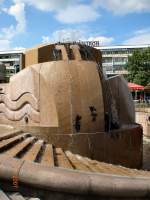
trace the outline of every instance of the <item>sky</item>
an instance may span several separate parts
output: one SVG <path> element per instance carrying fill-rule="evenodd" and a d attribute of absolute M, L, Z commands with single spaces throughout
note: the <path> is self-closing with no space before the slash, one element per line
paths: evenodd
<path fill-rule="evenodd" d="M 90 40 L 99 41 L 101 46 L 116 45 L 129 45 L 150 44 L 150 0 L 0 0 L 0 50 L 16 49 L 29 48 L 38 44 L 62 41 L 77 41 L 81 40 L 85 41 Z"/>

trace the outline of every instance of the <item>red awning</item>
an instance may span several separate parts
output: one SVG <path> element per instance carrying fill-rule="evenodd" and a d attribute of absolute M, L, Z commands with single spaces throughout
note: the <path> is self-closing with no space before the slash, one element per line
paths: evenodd
<path fill-rule="evenodd" d="M 134 90 L 144 90 L 144 86 L 139 85 L 134 83 L 128 83 L 128 85 L 129 89 Z"/>

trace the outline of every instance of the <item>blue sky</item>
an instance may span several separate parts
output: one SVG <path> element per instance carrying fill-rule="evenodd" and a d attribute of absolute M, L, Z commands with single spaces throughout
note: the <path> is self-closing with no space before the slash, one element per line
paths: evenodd
<path fill-rule="evenodd" d="M 150 0 L 78 0 L 0 0 L 0 50 L 10 49 L 27 48 L 42 43 L 72 40 L 99 40 L 101 45 L 120 45 L 125 44 L 129 45 L 144 44 L 150 44 Z"/>

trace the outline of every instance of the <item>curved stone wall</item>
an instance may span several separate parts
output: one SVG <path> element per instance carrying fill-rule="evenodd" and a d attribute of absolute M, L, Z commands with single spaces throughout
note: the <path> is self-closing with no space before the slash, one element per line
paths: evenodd
<path fill-rule="evenodd" d="M 128 125 L 131 124 L 135 123 L 135 111 L 134 104 L 132 98 L 132 96 L 128 88 L 127 82 L 124 78 L 123 76 L 115 76 L 113 77 L 112 77 L 107 80 L 110 88 L 110 93 L 111 91 L 114 101 L 114 105 L 116 109 L 117 114 L 113 117 L 115 118 L 118 117 L 118 121 L 121 127 L 128 124 Z M 114 115 L 114 111 L 112 114 Z"/>
<path fill-rule="evenodd" d="M 10 83 L 5 85 L 0 85 L 1 89 L 0 98 L 0 123 L 8 123 L 19 126 L 24 126 L 49 127 L 49 132 L 51 132 L 51 128 L 53 128 L 54 133 L 60 133 L 89 132 L 94 133 L 92 132 L 104 131 L 105 122 L 104 121 L 104 107 L 102 85 L 100 80 L 96 61 L 88 60 L 83 60 L 78 45 L 70 45 L 75 59 L 70 60 L 67 50 L 64 45 L 56 45 L 55 50 L 59 52 L 61 51 L 61 60 L 55 61 L 44 62 L 32 65 L 11 78 Z"/>

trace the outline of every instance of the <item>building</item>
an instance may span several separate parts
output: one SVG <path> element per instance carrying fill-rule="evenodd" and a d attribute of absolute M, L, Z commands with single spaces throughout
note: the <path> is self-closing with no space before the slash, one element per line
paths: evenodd
<path fill-rule="evenodd" d="M 24 50 L 13 50 L 9 51 L 0 51 L 0 64 L 4 64 L 6 67 L 5 74 L 3 69 L 3 73 L 5 77 L 0 77 L 0 81 L 6 80 L 6 82 L 8 82 L 10 77 L 20 71 L 24 66 L 23 67 L 24 59 Z M 1 72 L 1 68 L 0 70 Z"/>
<path fill-rule="evenodd" d="M 133 51 L 137 49 L 144 49 L 148 47 L 150 47 L 150 44 L 144 45 L 137 45 L 127 46 L 123 45 L 113 46 L 99 46 L 99 44 L 94 47 L 102 51 L 102 64 L 104 72 L 109 76 L 120 74 L 122 74 L 124 75 L 129 73 L 125 70 L 125 66 L 128 60 L 128 56 L 132 55 Z M 2 63 L 6 65 L 6 74 L 3 69 L 3 74 L 5 74 L 5 78 L 4 78 L 2 81 L 1 77 L 3 76 L 0 76 L 0 81 L 1 83 L 5 79 L 8 83 L 10 76 L 20 71 L 25 66 L 24 55 L 25 49 L 23 50 L 18 50 L 4 51 L 0 51 L 0 64 L 2 64 Z M 88 42 L 87 45 L 89 45 Z M 2 75 L 1 71 L 0 72 Z"/>
<path fill-rule="evenodd" d="M 150 47 L 150 43 L 148 46 L 148 44 L 146 45 L 139 45 L 125 46 L 121 45 L 117 46 L 111 46 L 95 47 L 98 49 L 102 51 L 102 55 L 103 61 L 102 59 L 102 64 L 104 71 L 109 76 L 120 74 L 122 74 L 124 75 L 128 73 L 125 69 L 125 66 L 128 60 L 128 56 L 131 56 L 133 52 L 134 51 L 138 49 L 144 49 L 148 47 Z"/>

